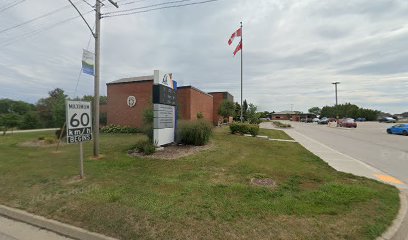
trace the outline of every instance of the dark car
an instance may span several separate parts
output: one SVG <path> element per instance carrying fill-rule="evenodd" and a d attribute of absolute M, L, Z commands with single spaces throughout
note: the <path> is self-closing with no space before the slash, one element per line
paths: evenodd
<path fill-rule="evenodd" d="M 387 129 L 387 133 L 390 134 L 398 134 L 406 136 L 408 136 L 408 124 L 397 124 L 399 125 L 395 125 Z"/>
<path fill-rule="evenodd" d="M 362 117 L 358 118 L 355 120 L 358 122 L 365 122 L 366 120 L 366 118 L 360 118 Z"/>
<path fill-rule="evenodd" d="M 390 117 L 384 117 L 382 119 L 381 117 L 378 121 L 380 122 L 389 123 L 396 123 L 396 120 L 394 118 Z"/>
<path fill-rule="evenodd" d="M 354 119 L 350 118 L 347 118 L 343 119 L 339 121 L 339 125 L 340 127 L 355 128 L 357 127 L 357 124 Z"/>

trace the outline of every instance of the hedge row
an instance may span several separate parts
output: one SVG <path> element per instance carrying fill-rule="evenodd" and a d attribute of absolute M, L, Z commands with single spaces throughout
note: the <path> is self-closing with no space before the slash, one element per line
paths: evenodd
<path fill-rule="evenodd" d="M 136 133 L 140 133 L 142 132 L 140 129 L 126 126 L 115 125 L 113 124 L 111 125 L 106 126 L 102 128 L 101 127 L 101 132 L 104 133 L 123 133 L 127 134 Z"/>
<path fill-rule="evenodd" d="M 231 124 L 230 125 L 230 130 L 232 134 L 237 134 L 235 133 L 244 134 L 250 134 L 253 136 L 254 136 L 258 135 L 259 131 L 259 125 L 255 124 L 243 123 L 233 123 Z"/>

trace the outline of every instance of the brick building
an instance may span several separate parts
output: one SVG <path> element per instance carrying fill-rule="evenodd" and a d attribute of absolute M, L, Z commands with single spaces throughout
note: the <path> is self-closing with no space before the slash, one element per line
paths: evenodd
<path fill-rule="evenodd" d="M 183 86 L 177 88 L 177 101 L 178 113 L 179 119 L 186 120 L 197 120 L 197 113 L 202 113 L 205 119 L 209 121 L 213 121 L 213 96 L 198 89 L 194 87 L 190 86 Z"/>
<path fill-rule="evenodd" d="M 227 92 L 210 92 L 209 94 L 213 96 L 213 123 L 216 124 L 221 120 L 222 120 L 222 115 L 221 117 L 218 113 L 221 105 L 224 100 L 228 100 L 229 101 L 234 102 L 233 96 Z"/>
<path fill-rule="evenodd" d="M 281 111 L 283 112 L 272 113 L 271 115 L 271 119 L 274 120 L 285 120 L 296 121 L 300 121 L 303 119 L 312 119 L 316 117 L 316 114 L 304 113 L 297 111 Z"/>
<path fill-rule="evenodd" d="M 143 124 L 143 114 L 144 110 L 152 108 L 152 102 L 153 76 L 143 76 L 139 77 L 125 78 L 107 83 L 107 125 L 111 124 L 135 127 L 141 128 Z M 197 119 L 197 113 L 202 113 L 205 119 L 212 121 L 215 125 L 218 121 L 218 110 L 223 100 L 226 99 L 233 101 L 232 95 L 227 92 L 222 92 L 206 93 L 192 86 L 179 86 L 177 89 L 177 100 L 178 118 L 184 120 L 193 120 Z"/>

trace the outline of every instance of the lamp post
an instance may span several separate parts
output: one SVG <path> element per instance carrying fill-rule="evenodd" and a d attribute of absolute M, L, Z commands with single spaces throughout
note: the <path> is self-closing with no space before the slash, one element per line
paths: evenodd
<path fill-rule="evenodd" d="M 333 82 L 332 84 L 336 85 L 335 86 L 335 98 L 336 102 L 335 104 L 337 107 L 338 103 L 337 90 L 337 85 L 341 83 L 339 82 Z"/>

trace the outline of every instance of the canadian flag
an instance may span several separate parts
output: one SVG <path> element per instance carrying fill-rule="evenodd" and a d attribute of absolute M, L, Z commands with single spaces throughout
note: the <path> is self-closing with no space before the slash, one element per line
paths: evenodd
<path fill-rule="evenodd" d="M 234 57 L 238 51 L 239 52 L 241 50 L 242 50 L 243 45 L 242 44 L 242 39 L 239 44 L 234 51 L 233 55 L 234 53 Z"/>
<path fill-rule="evenodd" d="M 233 33 L 228 41 L 228 44 L 231 45 L 232 43 L 236 36 L 237 37 L 241 37 L 242 35 L 242 28 L 240 28 Z"/>

